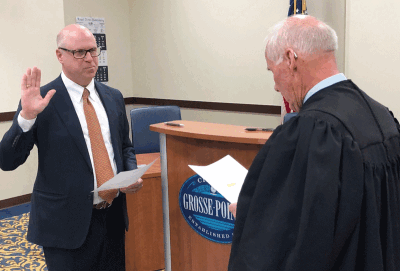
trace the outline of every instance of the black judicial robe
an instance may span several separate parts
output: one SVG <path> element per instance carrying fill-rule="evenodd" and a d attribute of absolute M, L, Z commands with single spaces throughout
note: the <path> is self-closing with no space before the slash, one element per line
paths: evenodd
<path fill-rule="evenodd" d="M 348 79 L 321 90 L 308 99 L 297 116 L 277 128 L 255 158 L 250 168 L 239 196 L 236 219 L 228 271 L 265 270 L 299 270 L 303 271 L 318 270 L 400 270 L 400 139 L 397 121 L 386 108 L 369 97 Z"/>

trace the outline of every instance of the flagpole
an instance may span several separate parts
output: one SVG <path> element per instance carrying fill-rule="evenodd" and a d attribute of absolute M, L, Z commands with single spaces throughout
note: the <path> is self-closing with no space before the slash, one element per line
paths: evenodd
<path fill-rule="evenodd" d="M 296 12 L 296 8 L 297 10 L 296 3 L 297 5 L 297 0 L 294 0 L 294 8 L 293 13 L 295 16 Z"/>
<path fill-rule="evenodd" d="M 306 9 L 306 0 L 302 0 L 302 14 L 304 14 L 304 12 Z"/>

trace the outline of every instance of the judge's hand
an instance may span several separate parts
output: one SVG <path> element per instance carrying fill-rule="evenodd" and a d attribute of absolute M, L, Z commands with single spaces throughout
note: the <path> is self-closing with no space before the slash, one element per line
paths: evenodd
<path fill-rule="evenodd" d="M 43 99 L 40 93 L 40 89 L 41 71 L 37 67 L 33 67 L 33 69 L 28 68 L 26 73 L 23 75 L 21 83 L 21 103 L 22 109 L 20 113 L 22 117 L 28 120 L 36 118 L 37 115 L 42 112 L 52 98 L 56 91 L 53 89 L 49 91 Z"/>
<path fill-rule="evenodd" d="M 139 180 L 133 184 L 127 187 L 123 188 L 120 189 L 121 192 L 126 193 L 132 194 L 135 193 L 140 190 L 143 186 L 143 181 L 140 177 Z"/>
<path fill-rule="evenodd" d="M 233 215 L 236 219 L 236 215 L 237 203 L 233 203 L 229 205 L 229 210 Z"/>

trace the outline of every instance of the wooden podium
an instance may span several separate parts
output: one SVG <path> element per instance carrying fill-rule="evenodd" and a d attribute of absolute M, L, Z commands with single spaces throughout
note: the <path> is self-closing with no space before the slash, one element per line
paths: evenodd
<path fill-rule="evenodd" d="M 196 174 L 187 165 L 208 165 L 220 159 L 229 154 L 241 164 L 248 169 L 257 153 L 270 136 L 271 132 L 254 131 L 250 132 L 246 131 L 244 126 L 238 126 L 188 121 L 181 120 L 172 122 L 182 124 L 183 127 L 170 126 L 163 123 L 151 125 L 150 130 L 160 133 L 161 179 L 162 186 L 165 258 L 165 271 L 201 270 L 214 271 L 227 270 L 231 245 L 216 243 L 205 238 L 194 231 L 186 222 L 180 210 L 179 203 L 179 192 L 182 185 L 187 179 Z"/>
<path fill-rule="evenodd" d="M 163 232 L 162 209 L 161 177 L 160 160 L 158 159 L 155 163 L 142 177 L 144 183 L 142 189 L 137 193 L 131 194 L 127 194 L 127 206 L 130 223 L 128 232 L 126 234 L 126 244 L 125 248 L 126 260 L 126 271 L 150 271 L 164 269 Z M 150 153 L 146 154 L 140 154 L 136 155 L 138 166 L 150 163 L 159 157 L 160 153 Z"/>

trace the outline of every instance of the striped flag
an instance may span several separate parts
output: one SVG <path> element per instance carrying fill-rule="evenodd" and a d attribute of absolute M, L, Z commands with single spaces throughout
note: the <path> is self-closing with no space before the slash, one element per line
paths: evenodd
<path fill-rule="evenodd" d="M 307 14 L 306 0 L 290 0 L 290 4 L 288 12 L 288 16 L 290 16 L 296 14 L 303 14 L 307 15 L 308 13 Z M 281 107 L 281 123 L 283 123 L 284 116 L 288 113 L 292 113 L 293 111 L 290 109 L 289 104 L 283 96 L 283 103 Z"/>
<path fill-rule="evenodd" d="M 290 6 L 288 12 L 288 16 L 290 16 L 296 14 L 303 14 L 307 15 L 308 13 L 307 14 L 306 0 L 299 0 L 293 1 L 295 0 L 290 0 Z"/>

